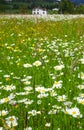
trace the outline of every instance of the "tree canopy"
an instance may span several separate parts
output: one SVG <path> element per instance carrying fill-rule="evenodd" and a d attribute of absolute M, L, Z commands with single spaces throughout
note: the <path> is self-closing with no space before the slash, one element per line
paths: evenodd
<path fill-rule="evenodd" d="M 79 0 L 0 0 L 0 12 L 9 13 L 29 13 L 29 10 L 31 10 L 36 7 L 40 7 L 45 8 L 48 10 L 52 10 L 53 8 L 57 8 L 59 9 L 58 13 L 64 13 L 62 14 L 69 13 L 69 14 L 80 13 L 78 14 L 83 13 L 84 15 L 84 5 L 80 5 L 80 6 L 75 4 L 74 2 L 78 2 Z M 80 0 L 82 1 L 84 1 L 84 0 Z M 31 14 L 31 11 L 30 12 Z"/>

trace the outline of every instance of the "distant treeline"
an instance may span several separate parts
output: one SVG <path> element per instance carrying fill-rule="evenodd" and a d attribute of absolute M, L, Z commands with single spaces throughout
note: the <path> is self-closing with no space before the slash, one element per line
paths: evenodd
<path fill-rule="evenodd" d="M 84 5 L 75 5 L 75 3 L 70 1 L 71 0 L 60 0 L 62 1 L 58 0 L 0 0 L 0 13 L 26 13 L 31 14 L 32 9 L 36 7 L 46 8 L 47 10 L 53 14 L 53 13 L 57 13 L 70 14 L 84 14 Z M 53 8 L 58 8 L 58 12 L 52 11 Z"/>

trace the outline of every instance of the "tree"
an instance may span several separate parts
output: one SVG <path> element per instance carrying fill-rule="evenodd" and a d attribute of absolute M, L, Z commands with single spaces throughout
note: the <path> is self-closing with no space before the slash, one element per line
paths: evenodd
<path fill-rule="evenodd" d="M 76 14 L 84 14 L 84 5 L 79 5 L 81 6 L 76 6 L 75 11 Z"/>
<path fill-rule="evenodd" d="M 60 11 L 60 12 L 64 14 L 65 13 L 73 13 L 74 9 L 74 4 L 72 3 L 68 0 L 62 0 L 59 5 Z"/>
<path fill-rule="evenodd" d="M 28 9 L 26 4 L 21 4 L 23 5 L 20 5 L 19 9 L 20 13 L 24 14 L 28 12 L 27 11 Z"/>
<path fill-rule="evenodd" d="M 0 12 L 4 12 L 5 10 L 5 0 L 0 0 Z"/>
<path fill-rule="evenodd" d="M 4 4 L 5 2 L 5 0 L 0 0 L 0 4 Z"/>

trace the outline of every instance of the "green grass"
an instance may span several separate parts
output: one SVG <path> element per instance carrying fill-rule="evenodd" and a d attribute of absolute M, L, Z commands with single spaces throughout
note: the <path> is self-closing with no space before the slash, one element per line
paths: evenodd
<path fill-rule="evenodd" d="M 38 20 L 35 23 L 33 20 L 24 18 L 25 19 L 21 19 L 11 18 L 10 19 L 4 18 L 0 18 L 0 127 L 4 130 L 12 129 L 19 130 L 32 130 L 28 127 L 30 127 L 34 130 L 84 130 L 84 18 L 78 18 L 71 20 L 66 20 L 54 22 L 55 21 L 48 21 Z M 36 65 L 36 60 L 38 62 Z M 6 118 L 10 118 L 9 120 Z"/>

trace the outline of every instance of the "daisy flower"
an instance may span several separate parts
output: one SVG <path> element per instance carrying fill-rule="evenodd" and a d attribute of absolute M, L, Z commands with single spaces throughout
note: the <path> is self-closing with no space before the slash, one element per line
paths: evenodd
<path fill-rule="evenodd" d="M 39 61 L 36 61 L 32 64 L 37 67 L 42 65 L 43 64 Z"/>
<path fill-rule="evenodd" d="M 14 127 L 18 125 L 17 120 L 18 118 L 14 116 L 9 116 L 11 117 L 6 118 L 6 122 L 9 127 L 12 127 L 10 126 Z"/>

